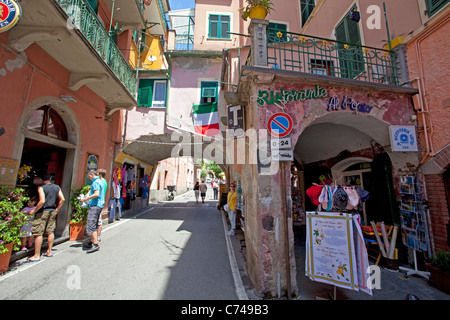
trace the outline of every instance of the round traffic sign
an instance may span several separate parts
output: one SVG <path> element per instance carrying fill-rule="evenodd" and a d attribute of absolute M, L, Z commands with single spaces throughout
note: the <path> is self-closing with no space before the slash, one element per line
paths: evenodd
<path fill-rule="evenodd" d="M 291 117 L 288 114 L 284 113 L 276 113 L 269 119 L 268 124 L 268 129 L 270 134 L 275 137 L 280 138 L 287 136 L 292 130 L 293 126 L 293 122 Z"/>

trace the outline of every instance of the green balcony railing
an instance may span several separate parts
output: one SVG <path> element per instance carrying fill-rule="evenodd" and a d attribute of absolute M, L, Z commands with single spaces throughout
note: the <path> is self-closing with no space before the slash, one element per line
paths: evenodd
<path fill-rule="evenodd" d="M 341 42 L 323 38 L 310 36 L 267 28 L 267 37 L 268 66 L 277 69 L 293 71 L 349 79 L 353 79 L 375 83 L 394 85 L 398 85 L 398 78 L 395 64 L 396 58 L 395 52 L 376 48 Z"/>
<path fill-rule="evenodd" d="M 136 98 L 137 88 L 136 72 L 131 68 L 114 41 L 110 35 L 106 30 L 91 7 L 86 0 L 53 0 L 61 7 L 68 17 L 67 24 L 69 28 L 75 28 L 79 29 L 92 46 L 131 94 Z"/>

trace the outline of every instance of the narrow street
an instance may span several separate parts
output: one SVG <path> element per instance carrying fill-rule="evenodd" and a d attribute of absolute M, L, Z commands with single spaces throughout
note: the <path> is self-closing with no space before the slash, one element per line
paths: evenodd
<path fill-rule="evenodd" d="M 99 251 L 91 254 L 82 251 L 81 242 L 69 241 L 54 247 L 52 258 L 41 257 L 38 263 L 23 263 L 25 259 L 20 260 L 11 265 L 11 270 L 0 277 L 0 300 L 7 299 L 144 299 L 233 300 L 238 299 L 236 292 L 228 251 L 223 219 L 215 201 L 209 191 L 206 204 L 196 204 L 192 190 L 186 194 L 176 197 L 174 201 L 156 204 L 131 217 L 125 217 L 103 227 Z"/>

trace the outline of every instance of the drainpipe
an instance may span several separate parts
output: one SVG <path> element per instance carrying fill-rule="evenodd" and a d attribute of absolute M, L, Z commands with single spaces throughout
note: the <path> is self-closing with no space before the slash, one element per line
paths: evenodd
<path fill-rule="evenodd" d="M 286 200 L 287 196 L 286 191 L 286 184 L 285 177 L 286 179 L 285 167 L 287 162 L 280 162 L 281 176 L 281 190 L 282 198 L 281 196 L 282 206 L 282 213 L 284 213 L 284 225 L 285 233 L 284 245 L 286 269 L 286 277 L 287 299 L 290 300 L 291 298 L 291 281 L 290 266 L 289 233 L 288 234 L 289 226 L 289 221 L 287 215 L 287 211 Z"/>
<path fill-rule="evenodd" d="M 429 107 L 427 97 L 426 87 L 424 83 L 425 78 L 421 53 L 420 45 L 423 40 L 433 32 L 446 23 L 447 23 L 450 18 L 450 15 L 449 15 L 420 35 L 416 42 L 416 57 L 418 62 L 419 70 L 419 77 L 415 78 L 414 80 L 418 81 L 420 110 L 416 111 L 422 115 L 422 116 L 427 147 L 426 154 L 420 163 L 423 164 L 431 158 L 434 154 L 433 146 L 431 137 L 433 132 L 433 128 L 431 119 L 429 115 Z M 428 129 L 425 115 L 427 113 L 430 124 L 430 135 L 428 135 Z"/>

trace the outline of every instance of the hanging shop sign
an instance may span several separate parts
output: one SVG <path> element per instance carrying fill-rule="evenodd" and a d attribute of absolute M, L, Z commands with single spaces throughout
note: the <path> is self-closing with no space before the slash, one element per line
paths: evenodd
<path fill-rule="evenodd" d="M 293 127 L 293 123 L 292 119 L 288 114 L 284 113 L 276 113 L 269 119 L 268 123 L 268 127 L 267 127 L 270 134 L 275 137 L 280 138 L 281 138 L 285 137 L 291 133 Z"/>
<path fill-rule="evenodd" d="M 363 113 L 370 113 L 373 108 L 373 106 L 364 103 L 360 103 L 350 97 L 344 96 L 342 100 L 336 97 L 331 97 L 329 98 L 326 111 L 330 112 L 331 111 L 345 111 L 345 110 L 362 112 Z"/>
<path fill-rule="evenodd" d="M 21 8 L 19 4 L 15 1 L 11 0 L 0 0 L 0 33 L 6 32 L 15 26 L 19 22 L 21 15 Z"/>
<path fill-rule="evenodd" d="M 393 152 L 399 152 L 418 151 L 417 142 L 416 132 L 414 126 L 391 126 L 389 127 L 391 142 L 391 147 Z"/>
<path fill-rule="evenodd" d="M 228 113 L 228 133 L 230 137 L 241 137 L 245 135 L 244 120 L 244 107 L 239 105 L 240 106 L 233 106 L 229 105 L 227 109 Z"/>
<path fill-rule="evenodd" d="M 326 89 L 316 85 L 314 89 L 309 89 L 297 91 L 296 90 L 288 91 L 282 89 L 278 92 L 273 91 L 261 90 L 259 92 L 257 103 L 261 106 L 267 105 L 282 104 L 295 101 L 302 101 L 314 99 L 318 99 L 327 97 L 327 91 Z"/>

